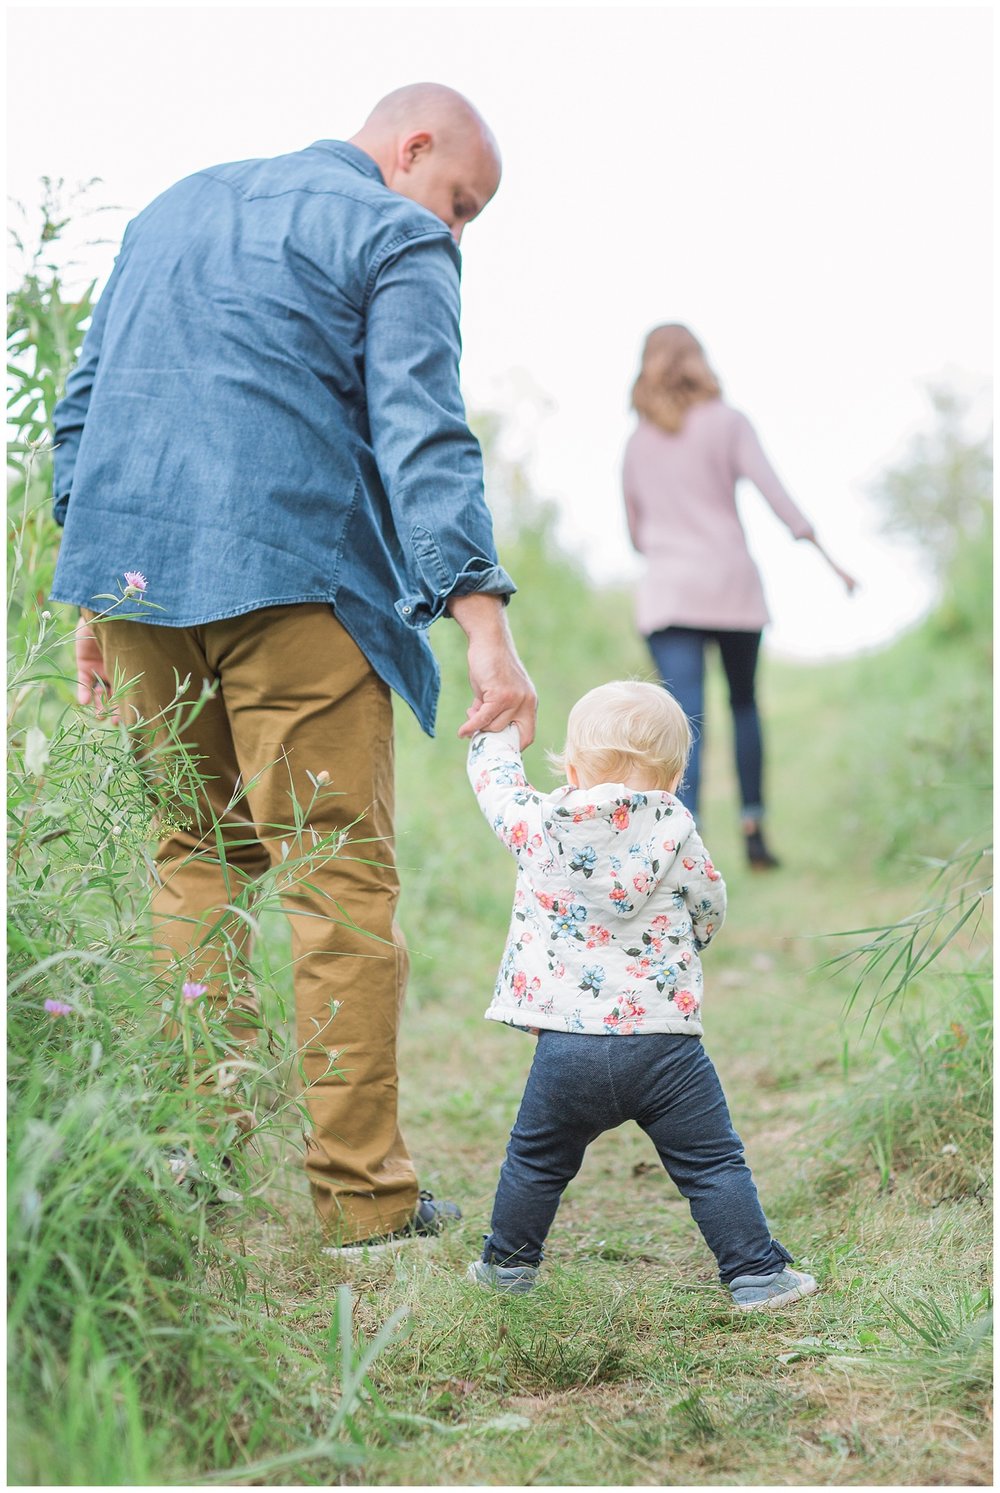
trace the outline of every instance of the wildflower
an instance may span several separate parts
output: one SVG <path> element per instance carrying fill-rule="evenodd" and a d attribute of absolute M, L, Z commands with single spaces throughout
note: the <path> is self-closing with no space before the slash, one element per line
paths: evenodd
<path fill-rule="evenodd" d="M 185 1001 L 190 1003 L 198 999 L 204 995 L 208 988 L 205 984 L 188 981 L 183 983 L 182 994 Z"/>
<path fill-rule="evenodd" d="M 330 783 L 330 773 L 326 770 L 321 770 L 316 776 L 316 782 L 318 786 L 324 786 Z"/>
<path fill-rule="evenodd" d="M 41 613 L 41 619 L 47 621 L 52 619 L 52 615 L 50 611 L 44 609 Z"/>
<path fill-rule="evenodd" d="M 143 594 L 146 590 L 149 583 L 141 571 L 129 571 L 124 573 L 126 587 L 125 596 L 131 596 Z"/>
<path fill-rule="evenodd" d="M 44 1001 L 43 1009 L 51 1016 L 60 1016 L 72 1014 L 74 1009 L 72 1005 L 64 1001 L 57 999 L 49 998 Z"/>

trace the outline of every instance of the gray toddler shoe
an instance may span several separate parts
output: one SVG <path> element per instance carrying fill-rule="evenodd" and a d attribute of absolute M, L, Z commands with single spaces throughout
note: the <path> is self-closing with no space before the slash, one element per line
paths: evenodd
<path fill-rule="evenodd" d="M 466 1273 L 466 1279 L 485 1289 L 491 1289 L 510 1294 L 523 1294 L 533 1289 L 536 1283 L 539 1270 L 538 1265 L 527 1265 L 506 1267 L 486 1262 L 480 1259 L 471 1263 Z"/>
<path fill-rule="evenodd" d="M 740 1276 L 730 1282 L 728 1288 L 732 1294 L 734 1304 L 739 1310 L 746 1311 L 761 1309 L 772 1310 L 790 1305 L 817 1291 L 817 1282 L 811 1275 L 787 1267 L 767 1276 Z"/>

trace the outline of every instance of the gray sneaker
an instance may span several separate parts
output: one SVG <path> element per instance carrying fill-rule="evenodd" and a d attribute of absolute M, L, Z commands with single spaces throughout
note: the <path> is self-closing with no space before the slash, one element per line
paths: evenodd
<path fill-rule="evenodd" d="M 466 1279 L 484 1289 L 490 1289 L 509 1294 L 522 1294 L 531 1291 L 535 1286 L 539 1271 L 539 1265 L 529 1265 L 506 1267 L 486 1262 L 480 1259 L 471 1263 L 466 1273 Z"/>
<path fill-rule="evenodd" d="M 790 1305 L 817 1291 L 817 1282 L 811 1275 L 786 1267 L 780 1271 L 764 1276 L 740 1276 L 728 1284 L 734 1304 L 739 1310 L 746 1311 L 761 1309 L 773 1310 Z"/>
<path fill-rule="evenodd" d="M 344 1259 L 376 1257 L 396 1252 L 418 1239 L 438 1236 L 446 1226 L 462 1218 L 461 1210 L 454 1202 L 435 1199 L 430 1192 L 420 1191 L 416 1210 L 411 1220 L 398 1230 L 342 1245 L 325 1246 L 320 1251 L 323 1255 Z"/>

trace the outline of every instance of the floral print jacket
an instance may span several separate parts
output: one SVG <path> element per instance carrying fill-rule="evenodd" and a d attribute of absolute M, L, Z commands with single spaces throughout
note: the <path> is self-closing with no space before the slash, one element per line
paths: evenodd
<path fill-rule="evenodd" d="M 542 794 L 525 779 L 516 725 L 496 733 L 477 733 L 467 756 L 469 777 L 487 821 L 518 862 L 511 925 L 488 1018 L 519 1027 L 613 1034 L 660 1032 L 701 1035 L 702 971 L 699 955 L 722 925 L 726 904 L 725 885 L 703 846 L 689 811 L 667 791 L 636 792 L 618 783 Z"/>

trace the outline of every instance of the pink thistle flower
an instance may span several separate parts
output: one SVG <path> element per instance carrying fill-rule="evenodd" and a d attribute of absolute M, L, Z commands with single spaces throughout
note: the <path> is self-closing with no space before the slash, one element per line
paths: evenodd
<path fill-rule="evenodd" d="M 48 1014 L 54 1017 L 72 1014 L 74 1009 L 72 1005 L 64 1001 L 57 999 L 49 998 L 44 1001 L 43 1008 Z"/>
<path fill-rule="evenodd" d="M 182 987 L 182 994 L 185 1001 L 190 1003 L 202 997 L 208 989 L 207 985 L 201 983 L 186 981 Z"/>
<path fill-rule="evenodd" d="M 128 594 L 140 594 L 146 591 L 148 584 L 147 580 L 143 573 L 139 571 L 129 571 L 124 573 L 124 577 Z"/>

